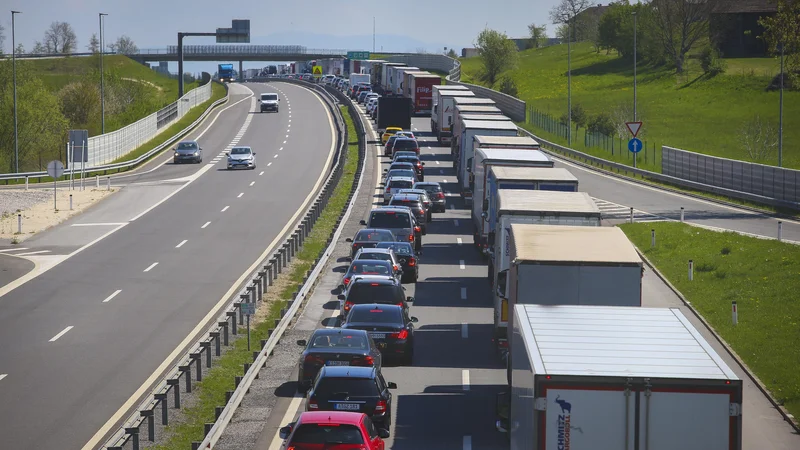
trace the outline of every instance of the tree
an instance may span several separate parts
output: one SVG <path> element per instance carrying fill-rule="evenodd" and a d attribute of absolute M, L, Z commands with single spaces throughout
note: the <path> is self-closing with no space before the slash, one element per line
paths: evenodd
<path fill-rule="evenodd" d="M 591 0 L 561 0 L 550 10 L 550 16 L 551 20 L 554 24 L 567 25 L 566 30 L 559 26 L 558 32 L 565 35 L 564 38 L 574 41 L 576 34 L 575 30 L 576 22 L 575 18 L 582 13 L 594 5 Z M 569 30 L 569 24 L 573 27 L 572 34 Z"/>
<path fill-rule="evenodd" d="M 546 25 L 539 26 L 534 23 L 528 25 L 530 40 L 530 46 L 533 48 L 538 48 L 543 47 L 547 39 L 546 32 Z"/>
<path fill-rule="evenodd" d="M 652 0 L 650 4 L 653 15 L 654 33 L 664 52 L 675 66 L 677 73 L 683 73 L 686 56 L 699 40 L 709 37 L 709 29 L 708 24 L 710 13 L 717 0 Z"/>
<path fill-rule="evenodd" d="M 762 119 L 760 116 L 756 115 L 751 121 L 747 122 L 741 132 L 741 141 L 749 157 L 753 160 L 759 162 L 769 159 L 777 147 L 778 143 L 778 136 L 777 132 L 769 122 Z"/>
<path fill-rule="evenodd" d="M 95 54 L 99 53 L 100 47 L 99 49 L 100 45 L 99 40 L 96 34 L 97 33 L 93 33 L 91 37 L 87 46 L 87 48 L 90 52 Z"/>
<path fill-rule="evenodd" d="M 118 37 L 116 41 L 108 46 L 112 51 L 119 54 L 128 55 L 136 54 L 139 50 L 132 39 L 126 35 Z"/>
<path fill-rule="evenodd" d="M 458 58 L 458 56 L 454 49 L 450 48 L 446 54 L 446 56 L 447 56 L 454 59 Z"/>
<path fill-rule="evenodd" d="M 505 70 L 512 68 L 516 63 L 518 55 L 517 48 L 514 42 L 509 39 L 506 34 L 490 29 L 486 29 L 478 35 L 477 41 L 474 45 L 478 49 L 479 55 L 483 64 L 483 75 L 485 79 L 490 85 L 494 85 L 499 74 Z"/>
<path fill-rule="evenodd" d="M 57 21 L 52 23 L 45 33 L 43 43 L 45 48 L 48 53 L 53 53 L 66 54 L 74 52 L 77 47 L 77 37 L 70 23 Z"/>
<path fill-rule="evenodd" d="M 518 97 L 518 88 L 515 81 L 507 74 L 502 76 L 498 82 L 499 86 L 497 90 L 505 94 L 509 95 L 513 97 Z"/>
<path fill-rule="evenodd" d="M 577 41 L 588 41 L 593 44 L 597 53 L 600 52 L 599 26 L 601 15 L 596 10 L 586 10 L 575 19 L 574 29 L 575 35 Z"/>
<path fill-rule="evenodd" d="M 31 52 L 33 54 L 43 54 L 47 53 L 47 50 L 45 46 L 39 41 L 35 41 L 34 46 Z"/>
<path fill-rule="evenodd" d="M 562 43 L 566 43 L 569 38 L 569 25 L 565 24 L 559 24 L 556 29 L 556 38 L 558 38 Z"/>
<path fill-rule="evenodd" d="M 587 113 L 581 104 L 576 103 L 572 105 L 571 118 L 572 122 L 575 126 L 576 133 L 579 127 L 586 126 L 589 118 Z M 566 113 L 561 116 L 560 120 L 563 124 L 567 124 L 570 119 Z"/>
<path fill-rule="evenodd" d="M 16 48 L 15 50 L 15 54 L 17 55 L 21 55 L 25 54 L 25 49 L 23 44 L 22 43 L 18 43 Z"/>
<path fill-rule="evenodd" d="M 778 4 L 778 10 L 775 16 L 759 18 L 759 24 L 764 27 L 765 31 L 761 38 L 767 43 L 769 51 L 775 54 L 780 54 L 781 44 L 783 45 L 785 60 L 785 72 L 779 76 L 784 78 L 784 87 L 792 85 L 798 86 L 797 80 L 800 69 L 800 0 L 780 0 Z M 789 78 L 789 83 L 786 82 L 785 78 Z"/>

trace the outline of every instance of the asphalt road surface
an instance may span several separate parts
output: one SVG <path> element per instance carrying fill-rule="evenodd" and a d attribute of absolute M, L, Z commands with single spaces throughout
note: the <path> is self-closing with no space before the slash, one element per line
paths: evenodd
<path fill-rule="evenodd" d="M 470 214 L 458 197 L 449 195 L 448 202 L 453 208 L 435 216 L 425 237 L 417 286 L 407 285 L 407 294 L 416 296 L 410 313 L 418 319 L 414 362 L 412 367 L 384 367 L 385 378 L 399 385 L 394 392 L 393 425 L 386 447 L 395 450 L 444 448 L 449 449 L 508 449 L 506 438 L 494 429 L 495 411 L 495 394 L 506 388 L 505 370 L 496 356 L 491 342 L 492 310 L 486 267 L 472 246 Z M 344 259 L 331 262 L 297 324 L 284 338 L 246 398 L 217 447 L 221 450 L 247 448 L 274 450 L 281 448 L 276 429 L 294 420 L 305 407 L 303 398 L 295 394 L 296 365 L 301 349 L 293 341 L 307 337 L 314 328 L 333 325 L 338 303 L 335 294 Z M 570 165 L 569 169 L 580 179 L 581 189 L 596 198 L 610 219 L 607 224 L 619 222 L 630 203 L 637 202 L 637 220 L 659 220 L 653 213 L 665 213 L 669 205 L 678 204 L 687 208 L 687 218 L 714 217 L 715 225 L 755 233 L 772 219 L 757 218 L 722 207 L 635 186 L 625 182 L 577 169 Z M 680 307 L 745 383 L 744 422 L 744 450 L 786 450 L 800 448 L 800 439 L 724 350 L 652 271 L 646 270 L 643 291 L 645 307 Z M 413 120 L 414 130 L 422 142 L 423 159 L 426 163 L 426 180 L 439 181 L 450 194 L 458 192 L 448 148 L 439 147 L 430 135 L 427 117 Z M 358 199 L 363 202 L 346 223 L 342 241 L 358 228 L 357 222 L 368 214 L 370 198 L 377 203 L 376 172 L 371 171 L 372 184 L 366 178 Z M 386 167 L 386 160 L 380 156 L 380 147 L 372 144 L 370 150 L 379 172 Z M 347 245 L 340 242 L 336 252 L 340 258 L 346 255 Z M 651 208 L 647 205 L 667 205 L 662 209 Z"/>
<path fill-rule="evenodd" d="M 205 154 L 201 165 L 161 165 L 152 172 L 129 177 L 130 185 L 92 210 L 26 242 L 28 249 L 51 249 L 48 270 L 8 293 L 10 284 L 0 292 L 0 431 L 4 449 L 82 448 L 104 424 L 113 431 L 109 418 L 123 419 L 121 407 L 134 405 L 136 398 L 189 342 L 188 337 L 202 330 L 201 322 L 214 318 L 250 266 L 280 237 L 320 186 L 331 160 L 334 136 L 330 115 L 320 99 L 305 88 L 283 83 L 232 85 L 231 108 L 208 119 L 215 120 L 210 128 L 205 124 L 189 137 L 198 138 Z M 257 154 L 256 170 L 226 171 L 223 151 L 233 143 L 251 146 Z M 280 113 L 257 113 L 251 92 L 279 92 L 282 100 Z M 158 161 L 170 161 L 171 155 L 164 155 Z"/>

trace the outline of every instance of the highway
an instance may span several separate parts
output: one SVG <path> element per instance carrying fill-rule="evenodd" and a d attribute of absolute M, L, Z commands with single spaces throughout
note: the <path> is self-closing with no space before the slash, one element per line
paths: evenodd
<path fill-rule="evenodd" d="M 120 192 L 60 226 L 25 241 L 26 252 L 47 251 L 32 257 L 38 267 L 0 290 L 0 405 L 0 431 L 5 449 L 80 448 L 88 443 L 96 446 L 105 432 L 112 431 L 124 414 L 192 342 L 195 335 L 219 313 L 229 295 L 239 287 L 245 274 L 298 218 L 323 181 L 332 160 L 335 136 L 332 119 L 322 100 L 305 88 L 285 83 L 231 85 L 231 100 L 187 138 L 198 139 L 205 153 L 202 165 L 172 165 L 169 151 L 146 169 L 117 179 L 126 185 Z M 226 171 L 223 151 L 232 144 L 250 145 L 257 154 L 257 170 Z M 257 114 L 254 94 L 277 91 L 282 99 L 280 113 Z"/>
<path fill-rule="evenodd" d="M 435 214 L 427 235 L 423 237 L 424 253 L 421 259 L 419 282 L 415 285 L 407 285 L 407 295 L 416 296 L 410 313 L 418 319 L 414 362 L 412 367 L 384 367 L 385 379 L 399 384 L 394 392 L 393 425 L 386 449 L 398 450 L 433 448 L 460 449 L 508 449 L 505 437 L 494 430 L 495 394 L 506 388 L 505 370 L 496 356 L 491 342 L 492 316 L 490 289 L 486 277 L 486 267 L 472 247 L 470 213 L 458 197 L 449 195 L 447 213 Z M 335 294 L 344 267 L 348 246 L 343 240 L 359 229 L 358 223 L 378 201 L 377 177 L 387 163 L 378 145 L 371 144 L 364 180 L 357 205 L 345 226 L 341 241 L 337 246 L 338 259 L 332 261 L 293 329 L 289 330 L 241 406 L 216 448 L 220 450 L 251 448 L 259 450 L 279 450 L 281 441 L 276 434 L 279 427 L 293 421 L 304 408 L 304 399 L 295 393 L 296 367 L 301 348 L 294 344 L 296 339 L 305 339 L 314 328 L 333 325 L 338 303 Z M 715 225 L 757 233 L 759 224 L 772 219 L 745 218 L 745 213 L 728 212 L 729 217 L 720 216 L 726 208 L 632 185 L 627 182 L 577 169 L 567 162 L 570 170 L 579 178 L 582 190 L 597 198 L 608 219 L 606 225 L 620 222 L 627 216 L 628 206 L 637 206 L 637 221 L 660 219 L 653 214 L 665 213 L 673 203 L 687 208 L 687 218 L 699 218 L 716 213 Z M 800 439 L 734 361 L 683 305 L 679 299 L 650 269 L 644 273 L 644 307 L 680 307 L 695 324 L 730 366 L 745 382 L 744 423 L 744 450 L 788 450 L 800 448 Z M 426 169 L 426 180 L 439 181 L 451 195 L 457 191 L 449 149 L 438 146 L 428 131 L 428 118 L 414 118 L 414 131 L 421 142 Z M 371 133 L 367 138 L 374 142 L 378 137 Z M 664 205 L 662 209 L 647 206 Z"/>

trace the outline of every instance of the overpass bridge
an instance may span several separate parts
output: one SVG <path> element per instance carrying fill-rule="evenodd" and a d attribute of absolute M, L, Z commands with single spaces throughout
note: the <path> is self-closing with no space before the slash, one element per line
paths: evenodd
<path fill-rule="evenodd" d="M 183 45 L 183 61 L 202 61 L 207 62 L 218 61 L 302 61 L 331 58 L 345 58 L 350 50 L 342 49 L 311 49 L 297 45 L 254 45 L 246 44 L 242 45 Z M 137 53 L 127 55 L 132 59 L 144 63 L 171 61 L 179 61 L 178 45 L 171 45 L 166 48 L 158 49 L 142 49 Z"/>

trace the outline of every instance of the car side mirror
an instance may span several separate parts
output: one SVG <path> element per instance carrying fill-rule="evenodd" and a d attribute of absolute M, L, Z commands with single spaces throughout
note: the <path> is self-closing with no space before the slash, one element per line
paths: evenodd
<path fill-rule="evenodd" d="M 387 385 L 388 389 L 397 389 L 397 384 L 393 382 L 387 382 Z"/>
<path fill-rule="evenodd" d="M 485 219 L 488 217 L 488 213 L 484 211 L 484 212 L 481 213 L 481 217 Z"/>
<path fill-rule="evenodd" d="M 227 151 L 223 152 L 226 156 L 228 156 L 231 154 Z"/>
<path fill-rule="evenodd" d="M 352 243 L 353 241 L 353 239 L 351 238 L 347 238 L 346 237 L 345 242 Z"/>
<path fill-rule="evenodd" d="M 303 347 L 307 346 L 307 340 L 303 339 L 299 339 L 301 340 L 297 340 L 296 342 L 298 346 L 303 346 Z"/>
<path fill-rule="evenodd" d="M 378 429 L 378 436 L 382 439 L 386 439 L 390 437 L 390 434 L 388 430 L 384 429 Z"/>
<path fill-rule="evenodd" d="M 337 297 L 338 300 L 346 300 L 346 298 L 344 294 L 339 294 Z"/>
<path fill-rule="evenodd" d="M 204 148 L 199 148 L 200 151 L 204 150 L 202 149 Z"/>
<path fill-rule="evenodd" d="M 285 426 L 281 428 L 280 427 L 279 434 L 280 438 L 283 439 L 287 439 L 291 433 L 292 432 L 292 428 L 289 424 L 289 426 Z"/>
<path fill-rule="evenodd" d="M 412 303 L 414 301 L 414 297 L 410 296 L 408 296 L 407 295 L 406 300 L 408 303 Z"/>
<path fill-rule="evenodd" d="M 384 169 L 383 172 L 388 172 L 388 169 Z"/>
<path fill-rule="evenodd" d="M 251 153 L 253 154 L 254 157 L 256 154 L 256 152 Z"/>
<path fill-rule="evenodd" d="M 359 221 L 360 225 L 364 225 L 365 226 L 367 225 L 366 221 L 362 219 L 362 220 Z"/>
<path fill-rule="evenodd" d="M 410 319 L 412 323 L 418 323 L 419 319 L 415 317 L 413 315 Z"/>
<path fill-rule="evenodd" d="M 424 166 L 427 164 L 424 162 L 422 162 L 421 165 Z"/>

